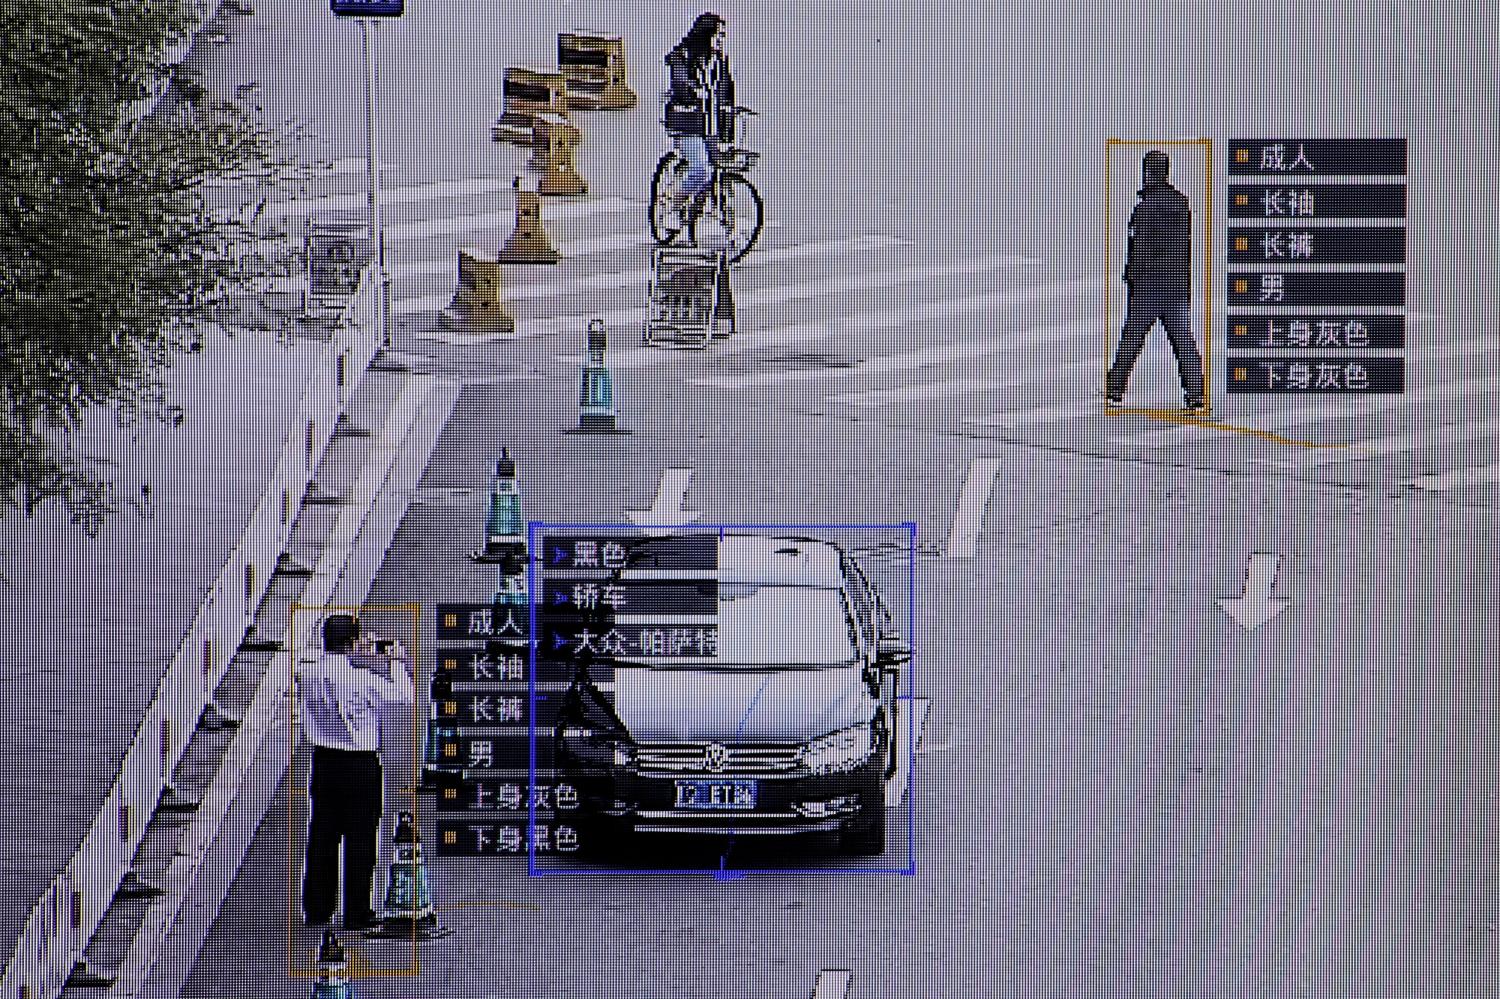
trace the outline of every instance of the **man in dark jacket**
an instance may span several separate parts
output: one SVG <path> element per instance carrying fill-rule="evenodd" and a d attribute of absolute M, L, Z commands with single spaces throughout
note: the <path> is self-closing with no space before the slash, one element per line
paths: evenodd
<path fill-rule="evenodd" d="M 724 47 L 727 31 L 724 20 L 716 14 L 706 12 L 697 16 L 686 36 L 665 56 L 669 85 L 664 112 L 665 126 L 688 168 L 671 207 L 680 220 L 682 216 L 708 187 L 711 170 L 708 142 L 733 142 L 734 84 Z"/>
<path fill-rule="evenodd" d="M 1106 400 L 1110 409 L 1122 406 L 1129 377 L 1153 325 L 1160 320 L 1175 355 L 1187 411 L 1198 416 L 1207 412 L 1201 359 L 1193 333 L 1190 316 L 1191 276 L 1191 213 L 1187 197 L 1168 182 L 1169 159 L 1165 153 L 1155 149 L 1143 157 L 1143 183 L 1129 221 L 1129 240 L 1124 277 L 1128 290 L 1127 314 L 1116 355 L 1107 377 Z"/>

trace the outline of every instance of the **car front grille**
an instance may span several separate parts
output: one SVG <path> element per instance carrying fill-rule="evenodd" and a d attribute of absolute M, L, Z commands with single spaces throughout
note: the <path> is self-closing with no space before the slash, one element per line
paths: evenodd
<path fill-rule="evenodd" d="M 643 743 L 638 745 L 638 762 L 640 771 L 645 774 L 790 774 L 800 770 L 800 744 L 721 744 L 723 763 L 719 768 L 709 767 L 709 742 L 687 742 L 683 743 Z"/>

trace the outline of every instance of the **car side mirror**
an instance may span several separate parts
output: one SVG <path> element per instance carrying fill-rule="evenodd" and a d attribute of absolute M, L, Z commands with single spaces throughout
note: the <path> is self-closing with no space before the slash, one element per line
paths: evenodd
<path fill-rule="evenodd" d="M 877 662 L 883 669 L 901 665 L 910 661 L 913 656 L 913 650 L 910 644 L 899 638 L 893 637 L 883 637 L 879 639 L 877 650 Z"/>

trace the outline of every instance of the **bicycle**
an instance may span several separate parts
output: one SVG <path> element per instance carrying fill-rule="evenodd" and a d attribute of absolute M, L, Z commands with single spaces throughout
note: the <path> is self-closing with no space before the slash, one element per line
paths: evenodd
<path fill-rule="evenodd" d="M 760 153 L 729 143 L 710 143 L 711 178 L 708 187 L 686 208 L 686 226 L 672 225 L 672 205 L 687 169 L 687 162 L 675 149 L 667 151 L 658 162 L 651 178 L 648 206 L 648 222 L 653 240 L 659 245 L 669 246 L 685 235 L 687 245 L 697 246 L 697 225 L 704 218 L 716 220 L 723 228 L 729 262 L 738 262 L 754 245 L 764 225 L 764 205 L 760 193 L 745 175 L 759 159 Z M 730 110 L 736 120 L 758 114 L 748 107 L 736 106 Z M 735 134 L 742 134 L 738 126 Z"/>

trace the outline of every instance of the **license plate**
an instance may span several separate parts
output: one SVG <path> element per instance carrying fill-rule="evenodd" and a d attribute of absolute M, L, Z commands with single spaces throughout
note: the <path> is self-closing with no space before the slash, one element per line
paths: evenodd
<path fill-rule="evenodd" d="M 675 807 L 697 809 L 723 810 L 736 809 L 752 809 L 756 806 L 757 794 L 757 783 L 752 780 L 729 780 L 721 781 L 699 780 L 679 780 L 675 782 L 676 788 Z"/>

